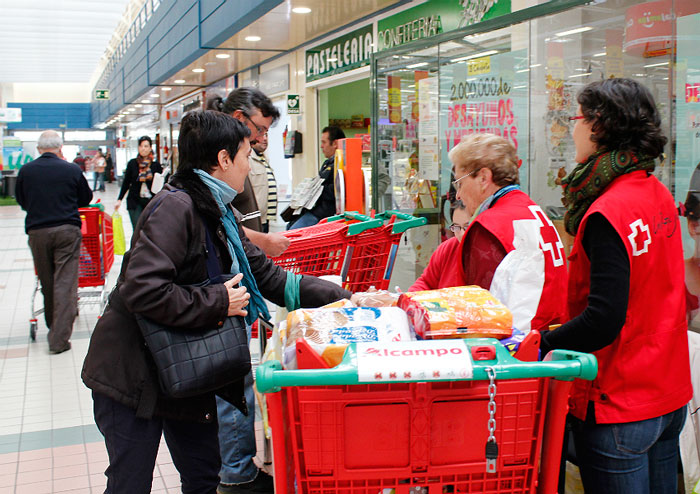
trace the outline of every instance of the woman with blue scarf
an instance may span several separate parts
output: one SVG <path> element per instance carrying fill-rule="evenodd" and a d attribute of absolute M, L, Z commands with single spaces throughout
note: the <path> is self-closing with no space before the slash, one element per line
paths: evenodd
<path fill-rule="evenodd" d="M 539 245 L 544 257 L 544 280 L 537 310 L 530 322 L 530 327 L 518 329 L 546 329 L 552 324 L 565 322 L 567 273 L 564 248 L 555 227 L 539 206 L 520 190 L 519 179 L 519 163 L 515 147 L 505 138 L 491 134 L 473 134 L 464 138 L 449 154 L 449 158 L 454 166 L 456 198 L 464 203 L 472 219 L 461 243 L 458 264 L 458 279 L 465 285 L 477 285 L 489 290 L 496 270 L 508 253 L 514 250 L 515 225 L 522 220 L 537 224 L 539 236 Z"/>
<path fill-rule="evenodd" d="M 124 257 L 121 273 L 104 312 L 94 330 L 82 372 L 83 381 L 92 391 L 96 424 L 104 437 L 109 457 L 106 493 L 150 493 L 158 446 L 163 434 L 181 479 L 183 493 L 215 494 L 219 482 L 220 459 L 217 416 L 217 397 L 231 403 L 252 420 L 255 401 L 244 397 L 244 381 L 240 380 L 212 393 L 204 393 L 190 398 L 172 399 L 161 392 L 155 367 L 135 318 L 139 314 L 163 325 L 195 332 L 221 324 L 227 316 L 240 315 L 250 324 L 260 316 L 269 318 L 265 299 L 286 308 L 315 307 L 349 296 L 349 292 L 333 284 L 311 277 L 290 275 L 272 263 L 243 233 L 236 213 L 229 204 L 242 189 L 249 169 L 249 131 L 245 125 L 223 113 L 207 111 L 189 113 L 182 119 L 179 140 L 180 163 L 177 173 L 145 209 L 135 229 L 130 250 Z M 224 283 L 206 283 L 213 264 L 232 279 Z"/>

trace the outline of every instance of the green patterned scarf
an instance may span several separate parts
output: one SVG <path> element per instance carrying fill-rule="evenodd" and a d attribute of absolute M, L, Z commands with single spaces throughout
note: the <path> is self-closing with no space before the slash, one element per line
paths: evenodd
<path fill-rule="evenodd" d="M 564 196 L 563 201 L 567 209 L 564 220 L 566 231 L 574 236 L 586 212 L 591 205 L 608 185 L 616 178 L 624 174 L 640 170 L 653 171 L 655 167 L 655 160 L 643 156 L 639 156 L 627 151 L 601 151 L 591 156 L 587 162 L 579 163 L 569 175 L 561 181 L 564 188 Z"/>

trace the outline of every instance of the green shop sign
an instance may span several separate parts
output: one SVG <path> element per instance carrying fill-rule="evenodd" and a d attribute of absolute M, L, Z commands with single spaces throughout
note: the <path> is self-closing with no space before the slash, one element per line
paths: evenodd
<path fill-rule="evenodd" d="M 368 25 L 359 29 L 333 40 L 310 49 L 306 50 L 306 83 L 320 79 L 368 65 L 374 44 L 373 35 L 373 25 Z"/>
<path fill-rule="evenodd" d="M 415 40 L 431 37 L 440 33 L 468 26 L 478 22 L 510 13 L 511 7 L 511 0 L 428 0 L 427 2 L 378 21 L 378 51 L 396 47 Z"/>

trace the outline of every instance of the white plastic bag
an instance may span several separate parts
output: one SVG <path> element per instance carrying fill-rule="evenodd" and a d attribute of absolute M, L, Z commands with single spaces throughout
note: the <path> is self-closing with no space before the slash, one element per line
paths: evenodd
<path fill-rule="evenodd" d="M 514 230 L 514 250 L 506 255 L 496 270 L 489 291 L 513 313 L 513 327 L 526 333 L 531 330 L 531 322 L 536 314 L 543 288 L 545 272 L 544 255 L 539 246 L 539 225 L 537 220 L 514 220 L 513 224 Z"/>
<path fill-rule="evenodd" d="M 156 172 L 153 176 L 153 178 L 151 188 L 151 192 L 154 196 L 155 195 L 163 188 L 164 184 L 164 174 L 159 172 Z"/>

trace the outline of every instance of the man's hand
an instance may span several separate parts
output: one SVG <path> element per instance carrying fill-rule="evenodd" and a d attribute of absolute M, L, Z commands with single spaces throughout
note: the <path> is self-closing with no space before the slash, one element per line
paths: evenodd
<path fill-rule="evenodd" d="M 266 255 L 270 257 L 276 257 L 280 255 L 289 247 L 290 243 L 290 239 L 285 236 L 278 233 L 267 233 L 266 236 L 265 246 L 262 248 Z"/>

